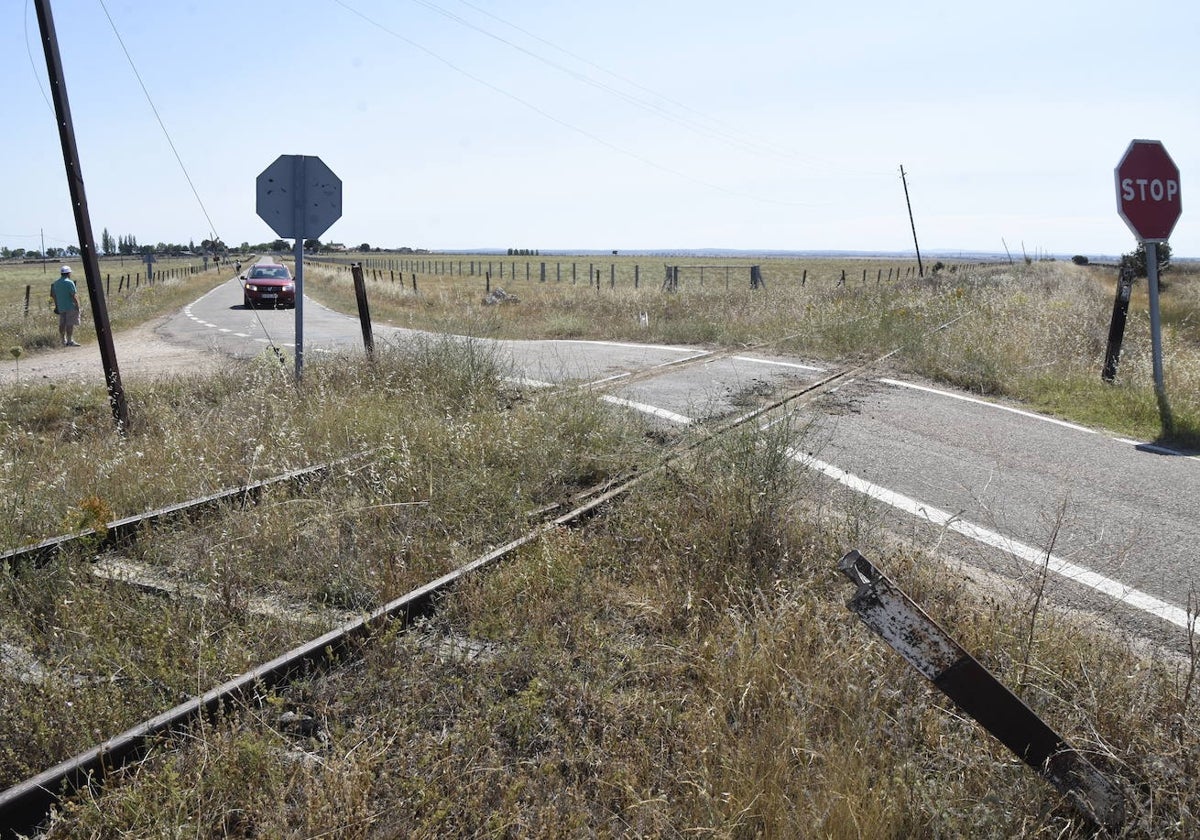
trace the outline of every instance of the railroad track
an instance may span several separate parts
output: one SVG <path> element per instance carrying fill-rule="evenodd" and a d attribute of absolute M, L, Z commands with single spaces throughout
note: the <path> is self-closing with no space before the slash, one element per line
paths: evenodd
<path fill-rule="evenodd" d="M 901 347 L 865 363 L 839 369 L 742 414 L 700 426 L 654 464 L 576 494 L 566 502 L 541 511 L 541 520 L 524 534 L 363 615 L 353 618 L 210 690 L 149 719 L 0 793 L 0 825 L 6 837 L 37 830 L 59 798 L 86 785 L 101 785 L 106 775 L 143 755 L 151 740 L 182 730 L 200 718 L 212 718 L 223 706 L 247 701 L 267 690 L 286 685 L 295 675 L 309 676 L 335 662 L 345 662 L 383 626 L 409 627 L 415 619 L 430 614 L 437 595 L 447 592 L 466 576 L 479 572 L 555 529 L 576 524 L 633 490 L 641 483 L 698 448 L 755 420 L 808 402 L 893 357 Z M 366 457 L 363 453 L 302 469 L 109 524 L 106 535 L 92 530 L 56 537 L 0 555 L 5 563 L 42 562 L 69 548 L 76 541 L 100 539 L 108 546 L 131 538 L 150 523 L 193 515 L 221 504 L 243 504 L 273 485 L 300 482 L 328 473 L 335 467 Z M 641 371 L 598 385 L 575 386 L 588 391 L 607 390 L 606 386 L 653 378 L 666 372 L 754 351 L 760 347 L 707 353 Z M 144 589 L 172 590 L 177 596 L 204 597 L 200 591 L 182 591 L 176 584 L 144 579 L 126 569 L 127 582 Z"/>

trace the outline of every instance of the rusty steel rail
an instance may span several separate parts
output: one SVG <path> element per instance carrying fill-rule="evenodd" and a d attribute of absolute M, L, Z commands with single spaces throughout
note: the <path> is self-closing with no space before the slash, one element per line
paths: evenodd
<path fill-rule="evenodd" d="M 1094 823 L 1112 831 L 1120 827 L 1125 817 L 1124 797 L 1120 787 L 1102 773 L 964 649 L 881 571 L 855 549 L 843 556 L 837 568 L 856 585 L 856 591 L 847 607 L 920 673 L 1017 756 L 1061 792 L 1079 812 Z"/>
<path fill-rule="evenodd" d="M 0 793 L 0 838 L 36 830 L 58 800 L 85 785 L 101 785 L 106 775 L 145 754 L 150 740 L 178 732 L 202 717 L 211 718 L 229 704 L 254 697 L 259 690 L 284 685 L 296 674 L 310 674 L 353 652 L 356 645 L 366 643 L 375 630 L 393 622 L 405 629 L 414 619 L 431 613 L 435 597 L 449 590 L 465 576 L 486 567 L 554 529 L 577 522 L 710 441 L 764 415 L 803 399 L 812 399 L 853 374 L 866 370 L 901 351 L 899 347 L 882 356 L 851 368 L 839 370 L 750 411 L 714 425 L 666 455 L 655 465 L 630 477 L 606 482 L 572 497 L 578 506 L 551 520 L 543 521 L 524 535 L 380 607 L 368 615 L 342 625 L 226 683 L 157 716 Z M 271 484 L 299 480 L 358 457 L 365 453 L 308 468 L 110 524 L 109 540 L 130 537 L 145 523 L 254 493 Z M 95 534 L 91 531 L 53 539 L 0 556 L 5 561 L 60 551 L 65 544 Z M 637 374 L 652 375 L 727 354 L 705 354 Z M 929 332 L 947 328 L 956 318 Z"/>
<path fill-rule="evenodd" d="M 813 396 L 853 371 L 845 369 L 704 432 L 671 452 L 649 468 L 627 477 L 610 480 L 571 497 L 576 506 L 559 516 L 539 523 L 524 535 L 380 607 L 368 615 L 343 624 L 202 695 L 177 706 L 0 793 L 0 838 L 36 830 L 59 799 L 86 785 L 101 785 L 106 775 L 144 755 L 152 739 L 172 735 L 201 718 L 211 719 L 230 704 L 253 697 L 262 690 L 285 685 L 296 674 L 308 675 L 354 652 L 355 645 L 365 643 L 376 629 L 393 622 L 405 629 L 413 619 L 430 614 L 435 597 L 451 588 L 466 575 L 486 567 L 550 531 L 581 520 L 706 443 L 802 396 Z M 144 523 L 147 517 L 185 511 L 191 506 L 216 503 L 244 492 L 249 488 L 239 488 L 132 519 Z M 329 464 L 275 477 L 259 484 L 276 483 L 330 468 Z M 59 550 L 60 542 L 50 540 L 24 551 Z M 58 540 L 80 539 L 85 535 L 73 535 Z"/>
<path fill-rule="evenodd" d="M 242 504 L 259 498 L 263 490 L 279 484 L 296 484 L 325 474 L 335 467 L 364 457 L 365 453 L 358 453 L 321 464 L 305 467 L 248 484 L 230 488 L 165 507 L 113 521 L 100 528 L 90 528 L 69 534 L 52 537 L 39 542 L 0 553 L 0 563 L 11 567 L 23 561 L 42 566 L 73 545 L 89 539 L 100 550 L 131 540 L 144 526 L 214 509 L 221 504 L 234 503 Z"/>
<path fill-rule="evenodd" d="M 212 719 L 230 704 L 252 698 L 265 689 L 282 686 L 297 675 L 308 675 L 354 653 L 355 646 L 366 642 L 375 631 L 393 622 L 406 629 L 414 619 L 430 614 L 436 597 L 452 588 L 460 579 L 497 561 L 548 532 L 583 519 L 607 503 L 629 491 L 652 473 L 647 472 L 613 486 L 598 488 L 594 495 L 568 512 L 538 525 L 527 533 L 357 619 L 344 624 L 285 653 L 264 664 L 136 726 L 0 793 L 0 837 L 14 837 L 37 830 L 60 798 L 85 786 L 102 784 L 106 775 L 144 755 L 152 739 L 177 733 L 200 718 Z"/>

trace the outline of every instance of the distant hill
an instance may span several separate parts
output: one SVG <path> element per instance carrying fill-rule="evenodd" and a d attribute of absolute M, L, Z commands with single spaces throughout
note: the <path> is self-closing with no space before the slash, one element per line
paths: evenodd
<path fill-rule="evenodd" d="M 916 260 L 915 252 L 908 251 L 808 250 L 702 248 L 624 249 L 615 252 L 621 256 L 745 258 L 877 259 Z M 1009 255 L 1002 252 L 959 250 L 922 250 L 922 260 L 933 259 L 990 262 L 1001 262 L 1010 260 Z M 540 251 L 540 257 L 565 256 L 612 256 L 613 250 L 593 249 L 544 249 Z M 507 257 L 507 249 L 491 248 L 441 250 L 436 253 L 451 254 L 494 254 Z M 1105 263 L 1119 261 L 1119 255 L 1083 254 L 1092 262 Z M 1038 254 L 1039 259 L 1070 260 L 1074 254 Z M 1013 262 L 1021 260 L 1021 255 L 1015 255 Z"/>

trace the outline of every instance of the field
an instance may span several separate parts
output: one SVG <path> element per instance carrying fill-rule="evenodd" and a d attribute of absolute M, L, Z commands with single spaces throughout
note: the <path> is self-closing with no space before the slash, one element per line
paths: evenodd
<path fill-rule="evenodd" d="M 980 586 L 949 545 L 925 551 L 894 539 L 863 506 L 841 505 L 815 477 L 797 472 L 784 451 L 802 431 L 782 424 L 766 434 L 734 434 L 698 448 L 584 526 L 557 530 L 448 596 L 432 619 L 406 634 L 383 632 L 359 662 L 261 698 L 158 746 L 132 771 L 67 803 L 49 837 L 142 836 L 261 837 L 1096 837 L 1056 792 L 954 709 L 845 610 L 850 587 L 832 568 L 848 546 L 875 546 L 872 557 L 990 669 L 1126 790 L 1129 817 L 1119 836 L 1190 838 L 1200 833 L 1200 721 L 1195 634 L 1166 651 L 1044 604 L 1038 576 Z M 138 382 L 126 388 L 137 409 L 126 439 L 114 436 L 103 391 L 72 385 L 0 385 L 0 541 L 6 548 L 340 456 L 367 453 L 326 480 L 143 535 L 118 558 L 211 593 L 209 599 L 152 596 L 96 572 L 94 549 L 63 555 L 45 567 L 0 570 L 0 649 L 12 678 L 0 683 L 0 787 L 4 787 L 315 634 L 342 615 L 393 597 L 527 529 L 537 513 L 579 489 L 654 463 L 686 439 L 652 434 L 583 396 L 522 392 L 505 383 L 505 367 L 481 345 L 434 337 L 409 351 L 383 353 L 374 367 L 352 357 L 313 358 L 302 388 L 270 360 L 232 361 L 220 374 Z M 634 257 L 600 264 L 600 288 L 551 276 L 545 283 L 517 257 L 517 277 L 491 278 L 521 302 L 482 307 L 485 278 L 422 272 L 368 277 L 372 317 L 401 326 L 489 337 L 588 337 L 743 347 L 761 345 L 834 364 L 893 355 L 893 368 L 1144 438 L 1162 434 L 1151 384 L 1143 281 L 1135 296 L 1117 384 L 1099 382 L 1115 271 L 1060 263 L 946 267 L 928 278 L 886 276 L 900 263 L 761 261 L 765 290 L 751 291 L 747 260 L 723 268 L 683 270 L 677 292 L 664 292 L 661 260 L 632 286 Z M 1193 441 L 1200 405 L 1196 275 L 1168 274 L 1164 305 L 1167 381 L 1181 446 Z M 211 272 L 131 296 L 126 324 L 197 296 L 219 279 Z M 305 272 L 306 293 L 353 312 L 349 272 L 313 263 Z M 28 279 L 1 278 L 0 295 L 19 298 Z M 264 600 L 290 607 L 291 616 L 257 609 Z M 6 319 L 4 342 L 23 346 Z"/>
<path fill-rule="evenodd" d="M 949 264 L 918 279 L 915 264 L 885 260 L 729 260 L 628 257 L 560 258 L 417 257 L 425 271 L 396 271 L 397 260 L 363 255 L 372 318 L 399 326 L 502 338 L 594 338 L 723 346 L 770 345 L 782 352 L 832 361 L 868 360 L 902 348 L 894 362 L 899 370 L 980 394 L 1010 397 L 1060 417 L 1145 439 L 1170 439 L 1182 446 L 1200 446 L 1200 266 L 1176 266 L 1166 276 L 1162 305 L 1166 383 L 1175 427 L 1164 431 L 1153 390 L 1146 281 L 1136 283 L 1116 383 L 1100 382 L 1116 283 L 1115 268 L 1046 262 L 991 265 Z M 345 267 L 308 266 L 306 291 L 349 313 L 356 311 L 350 274 Z M 479 274 L 491 267 L 490 285 L 517 296 L 521 303 L 480 307 L 488 280 Z M 663 292 L 664 262 L 682 266 L 678 293 Z M 766 289 L 750 290 L 750 265 L 760 265 Z M 458 274 L 475 262 L 476 276 Z M 546 263 L 547 281 L 541 282 L 541 263 Z M 641 269 L 636 289 L 634 265 Z"/>
<path fill-rule="evenodd" d="M 153 265 L 155 279 L 148 279 L 145 265 L 136 257 L 105 257 L 99 263 L 109 317 L 115 333 L 180 308 L 232 275 L 232 269 L 218 271 L 211 263 L 206 271 L 200 258 L 161 259 Z M 82 342 L 93 340 L 95 335 L 84 268 L 78 258 L 70 258 L 64 262 L 48 261 L 44 265 L 31 263 L 0 263 L 0 348 L 10 355 L 53 347 L 58 344 L 57 321 L 50 306 L 49 286 L 57 278 L 60 264 L 72 266 L 83 313 L 82 323 L 75 337 Z"/>

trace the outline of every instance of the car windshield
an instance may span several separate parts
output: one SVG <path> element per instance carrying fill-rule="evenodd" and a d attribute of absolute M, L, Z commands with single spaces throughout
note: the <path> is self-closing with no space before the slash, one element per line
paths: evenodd
<path fill-rule="evenodd" d="M 250 270 L 249 278 L 254 279 L 278 279 L 285 280 L 290 279 L 288 269 L 282 266 L 256 266 Z"/>

